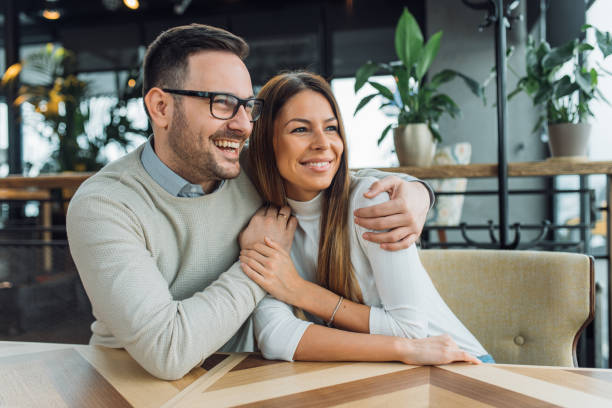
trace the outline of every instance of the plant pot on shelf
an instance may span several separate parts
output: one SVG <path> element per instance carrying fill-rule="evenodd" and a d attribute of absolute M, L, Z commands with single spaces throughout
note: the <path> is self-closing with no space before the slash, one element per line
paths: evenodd
<path fill-rule="evenodd" d="M 552 158 L 559 158 L 586 159 L 589 138 L 591 130 L 591 125 L 586 123 L 580 123 L 576 124 L 570 123 L 564 123 L 560 124 L 548 124 L 549 145 Z"/>
<path fill-rule="evenodd" d="M 430 130 L 427 124 L 421 124 L 417 124 L 401 125 L 394 129 L 394 140 L 396 153 L 401 166 L 431 166 L 436 150 L 436 143 Z"/>

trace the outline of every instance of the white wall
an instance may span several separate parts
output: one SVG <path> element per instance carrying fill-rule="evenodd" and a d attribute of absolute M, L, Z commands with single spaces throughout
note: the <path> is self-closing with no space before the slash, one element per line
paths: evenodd
<path fill-rule="evenodd" d="M 483 12 L 470 9 L 457 0 L 427 0 L 427 37 L 442 29 L 444 33 L 439 54 L 430 72 L 435 73 L 442 69 L 453 68 L 480 81 L 485 80 L 495 63 L 493 26 L 480 33 L 477 28 L 483 19 Z M 463 83 L 456 81 L 442 87 L 459 105 L 463 112 L 463 118 L 456 120 L 445 117 L 440 124 L 444 145 L 468 140 L 472 145 L 472 163 L 497 163 L 497 120 L 495 106 L 495 82 L 491 83 L 487 91 L 488 106 L 484 107 L 481 101 L 474 97 Z M 536 119 L 536 113 L 529 99 L 523 95 L 519 95 L 508 104 L 508 130 L 507 149 L 509 162 L 537 161 L 544 159 L 546 146 L 531 131 Z M 545 217 L 545 203 L 541 196 L 510 196 L 510 224 L 517 222 L 533 224 L 541 222 Z M 496 196 L 467 196 L 464 206 L 464 214 L 462 218 L 465 222 L 482 224 L 491 219 L 498 224 L 498 201 Z M 516 52 L 509 63 L 516 68 L 524 65 L 526 31 L 525 22 L 516 22 L 508 36 L 509 42 L 516 46 Z M 545 186 L 543 179 L 515 179 L 510 180 L 510 189 L 541 188 Z M 497 189 L 497 179 L 471 179 L 468 184 L 468 190 Z M 513 90 L 518 78 L 508 72 L 508 91 Z M 468 235 L 487 241 L 487 234 L 472 232 Z M 449 233 L 449 241 L 462 240 L 458 234 Z M 535 234 L 524 233 L 524 240 Z"/>

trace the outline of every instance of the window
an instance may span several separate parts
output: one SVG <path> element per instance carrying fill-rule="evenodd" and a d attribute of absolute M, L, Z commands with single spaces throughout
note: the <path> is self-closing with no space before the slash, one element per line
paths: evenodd
<path fill-rule="evenodd" d="M 393 131 L 388 132 L 382 143 L 378 147 L 377 142 L 384 128 L 389 124 L 395 122 L 395 112 L 391 112 L 387 115 L 379 109 L 382 99 L 375 98 L 367 105 L 359 111 L 357 115 L 353 116 L 356 106 L 363 97 L 376 92 L 374 88 L 367 84 L 355 95 L 354 90 L 355 78 L 332 79 L 331 87 L 338 102 L 347 137 L 349 153 L 349 167 L 354 168 L 377 167 L 385 167 L 398 166 L 398 161 L 394 154 Z M 392 76 L 379 76 L 371 78 L 392 90 L 396 88 Z"/>

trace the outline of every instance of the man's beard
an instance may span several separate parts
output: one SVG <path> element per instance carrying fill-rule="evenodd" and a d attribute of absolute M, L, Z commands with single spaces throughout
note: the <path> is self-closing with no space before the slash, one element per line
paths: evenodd
<path fill-rule="evenodd" d="M 226 135 L 226 131 L 220 130 L 205 138 L 191 132 L 183 110 L 181 104 L 175 104 L 176 108 L 173 113 L 172 124 L 168 134 L 169 140 L 169 145 L 172 150 L 177 161 L 175 165 L 180 171 L 180 175 L 184 178 L 193 183 L 200 183 L 212 180 L 220 180 L 236 178 L 240 172 L 240 168 L 230 169 L 225 168 L 217 162 L 213 150 L 217 148 L 209 141 L 213 138 Z M 230 138 L 236 140 L 239 138 L 235 136 Z"/>

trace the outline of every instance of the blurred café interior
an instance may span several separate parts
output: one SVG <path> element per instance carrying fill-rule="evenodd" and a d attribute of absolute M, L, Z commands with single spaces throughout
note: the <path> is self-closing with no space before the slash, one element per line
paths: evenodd
<path fill-rule="evenodd" d="M 503 25 L 491 11 L 493 0 L 320 0 L 298 1 L 262 0 L 3 0 L 0 18 L 0 230 L 0 340 L 87 344 L 91 334 L 92 310 L 69 252 L 65 226 L 66 207 L 80 183 L 94 172 L 143 143 L 152 132 L 142 105 L 140 68 L 147 45 L 162 31 L 173 26 L 196 22 L 225 28 L 247 40 L 251 50 L 246 61 L 256 91 L 278 71 L 307 68 L 328 79 L 339 103 L 348 138 L 349 166 L 407 173 L 427 181 L 437 194 L 419 243 L 422 249 L 462 250 L 467 249 L 585 253 L 593 258 L 590 307 L 575 346 L 579 366 L 610 368 L 611 243 L 609 210 L 612 174 L 612 96 L 612 44 L 612 3 L 608 0 L 537 0 L 503 1 Z M 438 78 L 440 97 L 433 108 L 435 121 L 416 162 L 411 163 L 397 132 L 381 133 L 397 125 L 400 99 L 393 75 L 378 66 L 397 63 L 395 31 L 404 8 L 408 8 L 426 40 L 442 30 L 441 41 L 424 78 Z M 571 125 L 585 144 L 551 148 L 555 126 L 566 132 Z M 535 284 L 542 296 L 573 297 L 561 291 L 546 294 L 559 278 L 549 277 Z M 505 347 L 519 347 L 530 338 L 514 333 Z M 519 297 L 512 299 L 505 313 L 514 313 L 528 301 Z M 532 69 L 536 58 L 544 58 L 547 73 Z M 533 90 L 538 81 L 549 81 L 549 92 Z M 481 289 L 494 294 L 504 292 L 503 285 Z M 362 82 L 364 69 L 372 68 L 368 82 Z M 446 69 L 453 75 L 435 76 Z"/>

